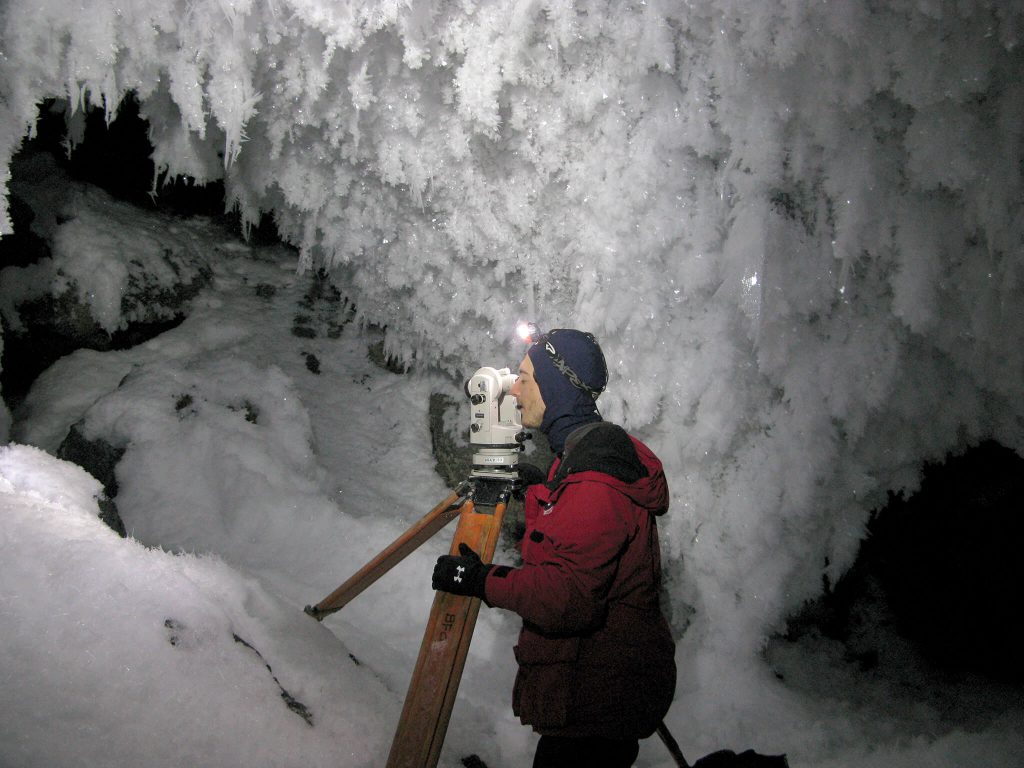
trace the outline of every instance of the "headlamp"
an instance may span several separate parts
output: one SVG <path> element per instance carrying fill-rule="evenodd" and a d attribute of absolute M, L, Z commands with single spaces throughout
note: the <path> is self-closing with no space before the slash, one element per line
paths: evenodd
<path fill-rule="evenodd" d="M 533 344 L 540 340 L 542 333 L 538 325 L 532 322 L 522 322 L 517 327 L 516 331 L 518 336 L 527 344 Z"/>

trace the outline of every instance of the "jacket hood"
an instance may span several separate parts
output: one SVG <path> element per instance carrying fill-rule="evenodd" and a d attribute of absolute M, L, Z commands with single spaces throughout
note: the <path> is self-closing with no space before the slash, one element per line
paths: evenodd
<path fill-rule="evenodd" d="M 654 515 L 661 515 L 668 511 L 669 492 L 661 461 L 645 444 L 629 435 L 619 426 L 606 422 L 598 422 L 581 426 L 568 437 L 562 459 L 554 468 L 554 472 L 547 484 L 553 495 L 564 484 L 585 480 L 605 483 L 627 496 L 636 504 L 647 509 Z"/>
<path fill-rule="evenodd" d="M 573 329 L 553 329 L 531 346 L 527 353 L 534 366 L 533 375 L 546 407 L 540 429 L 547 437 L 554 453 L 562 453 L 567 438 L 578 426 L 602 420 L 595 401 L 597 396 L 607 384 L 607 365 L 602 351 L 592 334 Z"/>

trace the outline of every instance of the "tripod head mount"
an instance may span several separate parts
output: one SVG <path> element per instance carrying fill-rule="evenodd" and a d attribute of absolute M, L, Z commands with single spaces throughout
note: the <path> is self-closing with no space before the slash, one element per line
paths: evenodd
<path fill-rule="evenodd" d="M 507 368 L 498 369 L 481 366 L 465 384 L 465 391 L 471 402 L 470 431 L 470 443 L 474 450 L 471 477 L 488 478 L 511 481 L 517 480 L 518 454 L 524 449 L 523 441 L 528 437 L 522 428 L 515 398 L 508 394 L 517 377 Z"/>

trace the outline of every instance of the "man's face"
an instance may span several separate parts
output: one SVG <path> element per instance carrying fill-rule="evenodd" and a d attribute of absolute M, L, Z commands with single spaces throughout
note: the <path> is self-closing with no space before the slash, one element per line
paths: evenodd
<path fill-rule="evenodd" d="M 521 422 L 524 427 L 533 428 L 540 428 L 546 407 L 534 376 L 534 366 L 528 354 L 519 365 L 519 376 L 508 392 L 517 399 L 517 407 L 520 412 Z"/>

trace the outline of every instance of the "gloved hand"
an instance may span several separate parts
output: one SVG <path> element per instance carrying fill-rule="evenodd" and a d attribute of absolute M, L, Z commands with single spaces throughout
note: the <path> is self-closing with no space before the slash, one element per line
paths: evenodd
<path fill-rule="evenodd" d="M 485 598 L 484 586 L 487 575 L 494 566 L 490 564 L 484 564 L 476 552 L 465 543 L 461 543 L 459 547 L 460 556 L 445 555 L 438 558 L 432 577 L 432 587 L 436 590 L 483 599 Z"/>

